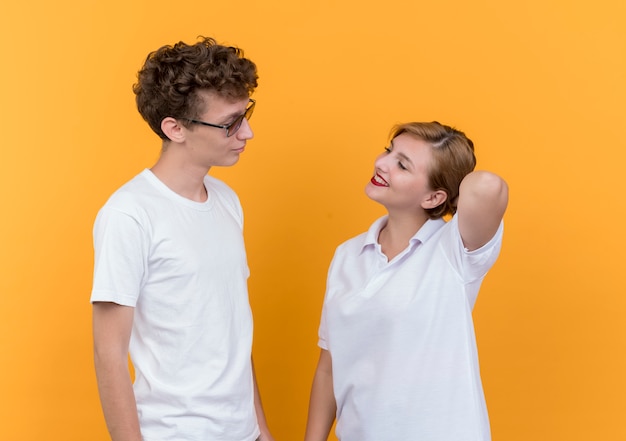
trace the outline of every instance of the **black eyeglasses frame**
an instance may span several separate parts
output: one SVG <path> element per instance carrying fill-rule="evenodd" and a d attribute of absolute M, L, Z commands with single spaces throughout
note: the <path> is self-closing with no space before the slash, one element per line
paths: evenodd
<path fill-rule="evenodd" d="M 249 121 L 251 117 L 254 110 L 256 104 L 256 100 L 250 98 L 249 101 L 251 104 L 246 108 L 245 112 L 237 117 L 234 121 L 229 124 L 225 125 L 219 125 L 206 122 L 194 119 L 184 118 L 186 120 L 192 123 L 226 130 L 226 136 L 229 137 L 236 133 L 240 128 L 244 118 Z"/>

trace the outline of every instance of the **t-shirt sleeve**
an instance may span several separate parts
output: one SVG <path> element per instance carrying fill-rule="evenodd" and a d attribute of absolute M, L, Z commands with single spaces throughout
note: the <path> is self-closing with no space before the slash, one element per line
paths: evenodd
<path fill-rule="evenodd" d="M 328 350 L 328 340 L 327 342 L 328 334 L 326 317 L 327 311 L 327 303 L 330 299 L 331 286 L 330 285 L 338 260 L 338 254 L 342 248 L 341 244 L 336 250 L 329 267 L 326 284 L 326 291 L 323 304 L 319 328 L 318 329 L 318 346 L 323 349 Z"/>
<path fill-rule="evenodd" d="M 457 216 L 454 216 L 445 227 L 447 230 L 442 237 L 441 244 L 450 262 L 465 283 L 470 283 L 482 279 L 498 258 L 502 244 L 503 230 L 503 220 L 495 234 L 485 245 L 480 248 L 470 251 L 464 247 L 459 228 Z"/>
<path fill-rule="evenodd" d="M 326 316 L 325 311 L 327 306 L 323 305 L 320 323 L 318 333 L 318 346 L 323 349 L 328 350 L 327 335 Z"/>
<path fill-rule="evenodd" d="M 145 232 L 137 220 L 128 214 L 116 209 L 104 206 L 97 215 L 93 231 L 95 260 L 93 284 L 91 296 L 91 302 L 105 301 L 133 307 L 136 305 L 145 272 L 148 252 L 146 247 Z"/>

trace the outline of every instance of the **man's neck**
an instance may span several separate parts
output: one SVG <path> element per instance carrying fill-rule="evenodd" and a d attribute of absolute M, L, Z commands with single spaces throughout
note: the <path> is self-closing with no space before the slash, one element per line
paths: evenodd
<path fill-rule="evenodd" d="M 163 152 L 160 158 L 151 169 L 155 176 L 169 188 L 173 191 L 181 196 L 196 202 L 203 202 L 207 200 L 208 196 L 204 183 L 204 179 L 209 170 L 192 166 L 181 161 L 177 161 L 172 157 Z"/>

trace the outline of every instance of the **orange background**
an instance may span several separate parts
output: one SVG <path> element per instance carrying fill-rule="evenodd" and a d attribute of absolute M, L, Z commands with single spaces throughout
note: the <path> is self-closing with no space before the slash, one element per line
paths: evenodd
<path fill-rule="evenodd" d="M 92 363 L 90 292 L 93 260 L 91 229 L 96 212 L 115 189 L 158 158 L 159 143 L 135 110 L 131 85 L 147 53 L 160 45 L 207 35 L 241 47 L 259 66 L 258 104 L 252 123 L 256 136 L 236 167 L 211 171 L 228 182 L 241 196 L 246 216 L 245 232 L 251 269 L 250 290 L 255 317 L 255 361 L 266 410 L 277 441 L 299 440 L 304 430 L 309 389 L 318 353 L 316 335 L 328 264 L 338 243 L 365 230 L 383 210 L 364 196 L 363 189 L 392 124 L 412 120 L 438 120 L 465 130 L 476 144 L 480 168 L 496 171 L 508 180 L 511 192 L 502 256 L 486 280 L 474 313 L 494 440 L 626 440 L 626 350 L 624 261 L 626 84 L 626 4 L 621 0 L 585 2 L 532 0 L 521 2 L 444 0 L 436 2 L 389 0 L 372 6 L 357 0 L 199 2 L 37 0 L 4 4 L 1 16 L 0 120 L 3 132 L 0 165 L 0 440 L 107 440 L 107 434 L 99 406 Z"/>

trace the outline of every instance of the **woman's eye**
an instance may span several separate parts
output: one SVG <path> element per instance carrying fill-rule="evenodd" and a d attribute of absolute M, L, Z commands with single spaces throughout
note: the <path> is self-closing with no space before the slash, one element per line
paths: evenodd
<path fill-rule="evenodd" d="M 403 163 L 399 161 L 398 164 L 399 167 L 403 170 L 407 170 L 407 168 L 402 164 Z"/>
<path fill-rule="evenodd" d="M 390 147 L 386 147 L 384 148 L 385 152 L 390 153 L 391 153 L 391 149 Z"/>

